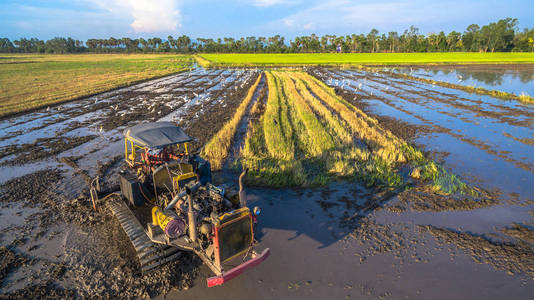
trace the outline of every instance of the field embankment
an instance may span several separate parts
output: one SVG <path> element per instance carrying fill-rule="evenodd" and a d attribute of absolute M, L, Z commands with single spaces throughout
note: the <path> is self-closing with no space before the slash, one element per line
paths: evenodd
<path fill-rule="evenodd" d="M 429 64 L 502 64 L 534 63 L 534 53 L 483 53 L 461 52 L 443 52 L 441 53 L 317 53 L 295 54 L 291 53 L 283 54 L 200 54 L 201 57 L 211 62 L 210 66 L 292 66 L 315 65 L 334 65 L 338 66 L 347 65 L 406 65 Z"/>
<path fill-rule="evenodd" d="M 140 55 L 134 54 L 129 55 L 121 54 L 56 55 L 11 55 L 0 56 L 0 117 L 49 105 L 55 104 L 125 86 L 144 80 L 178 72 L 190 66 L 192 62 L 191 56 L 158 54 L 149 55 L 145 54 Z"/>

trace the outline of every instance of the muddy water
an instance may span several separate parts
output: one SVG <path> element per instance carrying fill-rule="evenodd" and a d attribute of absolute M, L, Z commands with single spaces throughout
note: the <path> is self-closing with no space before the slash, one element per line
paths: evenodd
<path fill-rule="evenodd" d="M 487 266 L 478 264 L 457 249 L 438 245 L 431 236 L 420 232 L 415 225 L 396 221 L 385 225 L 374 224 L 375 215 L 382 211 L 373 211 L 359 224 L 369 224 L 364 235 L 340 224 L 345 213 L 351 214 L 356 211 L 346 208 L 348 198 L 351 203 L 363 205 L 368 197 L 364 188 L 348 183 L 332 184 L 326 194 L 320 191 L 264 190 L 250 190 L 251 205 L 259 205 L 264 209 L 260 221 L 259 248 L 269 247 L 273 253 L 263 264 L 220 287 L 205 289 L 205 278 L 212 276 L 207 268 L 202 267 L 195 285 L 189 291 L 170 293 L 166 298 L 195 299 L 409 299 L 498 299 L 502 298 L 527 299 L 534 290 L 531 279 L 508 275 L 504 272 L 496 272 Z M 325 208 L 324 202 L 331 204 Z M 363 212 L 364 208 L 355 210 Z"/>
<path fill-rule="evenodd" d="M 418 67 L 396 68 L 390 69 L 393 71 L 408 74 L 419 77 L 456 84 L 477 87 L 481 87 L 486 89 L 504 91 L 518 95 L 525 94 L 530 96 L 534 95 L 534 67 L 528 64 L 524 65 L 518 65 L 510 66 L 504 65 L 482 66 L 446 66 Z"/>
<path fill-rule="evenodd" d="M 442 228 L 451 238 L 447 240 L 463 254 L 471 256 L 474 260 L 496 269 L 510 268 L 513 263 L 504 268 L 514 255 L 509 252 L 500 252 L 487 245 L 493 245 L 497 248 L 508 242 L 522 244 L 502 232 L 520 223 L 531 231 L 534 225 L 532 212 L 534 208 L 534 168 L 534 106 L 515 101 L 505 101 L 491 97 L 467 93 L 459 90 L 422 83 L 417 81 L 394 78 L 379 72 L 365 72 L 357 70 L 322 70 L 311 72 L 344 95 L 345 99 L 377 117 L 386 117 L 396 121 L 388 124 L 393 131 L 407 126 L 418 128 L 410 141 L 428 152 L 430 156 L 441 162 L 448 170 L 457 174 L 467 183 L 495 192 L 501 200 L 499 205 L 466 210 L 426 211 L 387 209 L 398 205 L 399 199 L 393 198 L 384 210 L 376 211 L 372 216 L 376 223 L 386 226 L 397 224 L 411 228 L 418 227 Z M 516 93 L 517 83 L 505 76 L 506 80 L 499 82 L 499 89 Z M 471 278 L 464 278 L 466 284 L 471 285 L 473 290 L 487 292 L 487 285 Z M 484 270 L 485 280 L 498 282 L 504 279 L 499 272 Z M 465 272 L 481 272 L 480 267 L 468 264 L 463 267 Z M 527 274 L 521 286 L 532 288 L 532 280 Z M 450 74 L 459 74 L 466 70 L 447 67 Z M 525 84 L 521 88 L 531 87 L 533 83 L 523 77 Z M 437 241 L 442 241 L 444 237 L 431 230 Z M 460 242 L 455 233 L 470 237 Z M 534 266 L 528 261 L 522 275 Z M 532 251 L 534 245 L 526 241 L 527 252 Z M 532 254 L 523 254 L 530 261 L 534 261 Z M 489 68 L 487 75 L 491 77 L 495 70 Z M 485 72 L 479 65 L 476 70 L 479 74 Z M 423 71 L 434 74 L 441 74 L 431 69 Z M 451 268 L 456 258 L 443 269 Z M 483 253 L 484 259 L 480 259 L 475 253 Z M 514 276 L 518 276 L 516 271 L 508 271 Z M 525 298 L 527 294 L 520 294 L 518 298 Z M 498 256 L 508 262 L 499 261 Z M 424 237 L 419 234 L 418 241 Z M 472 297 L 480 298 L 480 294 Z"/>

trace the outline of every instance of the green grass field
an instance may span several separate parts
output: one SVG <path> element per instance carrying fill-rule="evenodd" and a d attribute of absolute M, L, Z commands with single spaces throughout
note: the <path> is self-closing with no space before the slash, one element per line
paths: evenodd
<path fill-rule="evenodd" d="M 73 55 L 26 55 L 0 54 L 0 117 L 11 114 L 66 101 L 102 92 L 151 78 L 158 77 L 178 72 L 191 66 L 193 60 L 190 56 L 180 55 L 154 54 L 95 54 Z"/>
<path fill-rule="evenodd" d="M 413 64 L 467 64 L 476 63 L 480 64 L 487 63 L 534 63 L 534 53 L 476 53 L 454 52 L 448 52 L 444 53 L 340 53 L 283 54 L 201 54 L 202 57 L 210 61 L 212 65 L 235 66 L 285 66 L 308 65 L 348 65 L 369 64 L 374 65 L 378 64 L 382 65 Z"/>

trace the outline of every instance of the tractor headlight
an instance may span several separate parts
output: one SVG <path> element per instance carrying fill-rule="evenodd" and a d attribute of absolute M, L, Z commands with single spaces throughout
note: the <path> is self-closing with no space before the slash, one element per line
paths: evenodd
<path fill-rule="evenodd" d="M 254 215 L 259 216 L 261 213 L 261 209 L 257 206 L 255 207 L 254 207 L 253 211 Z"/>

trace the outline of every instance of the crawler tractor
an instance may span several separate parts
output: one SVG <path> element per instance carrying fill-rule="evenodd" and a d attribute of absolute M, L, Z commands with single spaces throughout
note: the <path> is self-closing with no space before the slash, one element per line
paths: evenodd
<path fill-rule="evenodd" d="M 245 171 L 239 177 L 240 191 L 233 193 L 211 183 L 211 171 L 209 163 L 197 155 L 190 154 L 188 147 L 192 139 L 172 122 L 142 123 L 124 130 L 125 160 L 127 167 L 119 173 L 122 199 L 110 198 L 107 204 L 120 223 L 135 248 L 143 273 L 149 272 L 166 263 L 177 259 L 185 251 L 194 252 L 216 274 L 206 280 L 209 287 L 222 284 L 265 260 L 271 252 L 268 248 L 259 253 L 254 249 L 255 244 L 254 231 L 260 210 L 257 206 L 251 211 L 248 207 L 242 181 Z M 227 269 L 228 264 L 236 262 L 239 256 L 239 265 Z"/>

